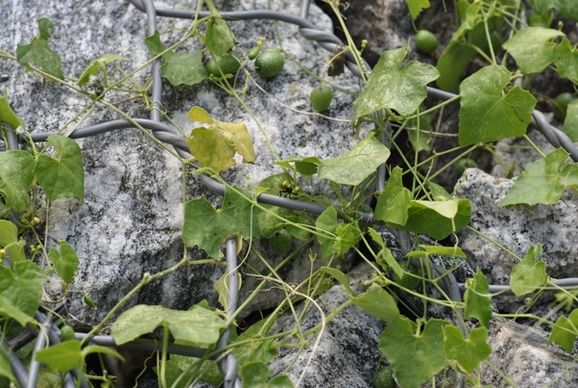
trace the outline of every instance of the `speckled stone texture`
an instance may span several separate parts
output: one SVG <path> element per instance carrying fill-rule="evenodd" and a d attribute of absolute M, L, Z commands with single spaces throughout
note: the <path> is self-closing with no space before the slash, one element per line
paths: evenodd
<path fill-rule="evenodd" d="M 542 331 L 533 328 L 520 325 L 510 321 L 500 320 L 494 320 L 490 327 L 489 343 L 493 350 L 488 360 L 483 363 L 481 376 L 482 384 L 489 384 L 496 387 L 514 386 L 522 388 L 547 387 L 578 387 L 578 365 L 575 359 L 567 353 L 548 343 L 546 338 Z"/>
<path fill-rule="evenodd" d="M 494 177 L 477 169 L 467 169 L 462 178 L 456 186 L 456 196 L 470 199 L 472 206 L 471 227 L 508 248 L 518 255 L 523 257 L 531 244 L 542 244 L 543 250 L 542 259 L 546 262 L 549 275 L 557 278 L 578 276 L 578 248 L 575 243 L 578 239 L 578 231 L 576 227 L 576 215 L 578 211 L 578 203 L 576 195 L 568 191 L 559 203 L 554 205 L 538 205 L 534 206 L 520 205 L 501 207 L 498 202 L 504 197 L 514 181 L 507 179 Z M 468 260 L 472 266 L 480 267 L 491 283 L 498 284 L 508 284 L 510 271 L 517 260 L 494 244 L 465 228 L 460 234 L 460 244 L 468 256 Z"/>
<path fill-rule="evenodd" d="M 79 328 L 93 324 L 148 273 L 154 273 L 173 264 L 182 257 L 181 231 L 183 220 L 183 201 L 182 166 L 179 160 L 152 140 L 149 134 L 132 129 L 80 140 L 85 163 L 85 198 L 83 203 L 58 200 L 45 211 L 48 241 L 65 239 L 77 250 L 81 263 L 67 302 L 67 310 L 72 324 Z M 354 93 L 358 90 L 357 80 L 348 73 L 332 81 L 343 89 L 337 91 L 327 119 L 310 111 L 307 94 L 319 82 L 302 68 L 322 75 L 329 53 L 300 36 L 295 26 L 264 20 L 231 22 L 238 43 L 235 53 L 243 57 L 261 35 L 266 37 L 268 46 L 275 47 L 278 41 L 288 54 L 284 74 L 267 82 L 254 73 L 252 62 L 245 65 L 251 76 L 240 79 L 239 97 L 245 105 L 207 81 L 201 86 L 175 88 L 165 84 L 162 97 L 163 111 L 186 134 L 194 125 L 186 120 L 186 112 L 194 105 L 201 105 L 221 121 L 245 121 L 253 138 L 257 155 L 256 165 L 237 167 L 223 174 L 229 182 L 251 188 L 264 177 L 282 171 L 272 163 L 278 158 L 315 155 L 323 158 L 337 155 L 351 148 L 357 141 L 348 122 Z M 150 57 L 143 43 L 146 24 L 145 15 L 124 1 L 32 1 L 15 0 L 0 2 L 0 12 L 4 26 L 0 35 L 0 48 L 13 53 L 19 42 L 27 43 L 37 32 L 38 17 L 49 17 L 56 25 L 49 45 L 62 57 L 62 68 L 66 75 L 78 77 L 90 61 L 104 54 L 119 54 L 130 60 L 111 65 L 109 79 L 115 80 L 132 69 L 140 68 Z M 0 85 L 30 131 L 42 132 L 71 129 L 122 117 L 119 112 L 102 106 L 91 107 L 92 101 L 64 86 L 46 81 L 24 70 L 18 63 L 1 60 L 0 73 L 7 73 L 11 78 Z M 131 303 L 150 303 L 182 308 L 203 299 L 216 304 L 216 294 L 211 286 L 222 275 L 223 267 L 195 266 L 181 270 L 165 279 L 147 286 Z M 295 15 L 299 13 L 299 2 L 255 0 L 229 1 L 215 3 L 223 10 L 243 10 L 271 8 Z M 108 100 L 131 117 L 149 117 L 143 99 L 127 99 L 128 93 L 112 92 L 107 95 Z M 161 39 L 167 45 L 176 42 L 191 24 L 190 20 L 157 18 Z M 298 281 L 309 275 L 309 259 L 306 254 L 291 263 L 290 281 Z M 206 194 L 215 203 L 219 202 L 192 175 L 187 184 L 187 199 Z M 135 90 L 143 88 L 151 77 L 146 66 L 122 86 Z M 316 7 L 311 6 L 310 20 L 325 31 L 332 31 L 331 20 Z M 156 6 L 186 9 L 192 5 L 187 1 L 156 1 Z M 257 280 L 248 276 L 243 284 L 243 295 L 247 295 Z M 94 311 L 83 303 L 83 294 L 89 295 L 98 305 Z M 303 187 L 315 193 L 324 193 L 324 185 L 314 184 Z M 263 308 L 276 305 L 283 295 L 278 293 L 278 298 L 260 298 L 268 302 Z M 199 42 L 187 42 L 180 50 L 199 48 Z M 283 258 L 268 256 L 272 265 Z M 202 257 L 201 252 L 193 251 L 194 257 Z M 53 298 L 60 298 L 52 287 Z"/>
<path fill-rule="evenodd" d="M 269 364 L 272 374 L 287 373 L 293 383 L 303 387 L 349 387 L 354 388 L 373 387 L 373 376 L 387 363 L 378 350 L 379 339 L 385 323 L 368 315 L 352 304 L 337 315 L 324 329 L 320 338 L 313 336 L 308 338 L 310 344 L 303 349 L 299 347 L 291 348 L 282 348 L 280 355 Z M 315 300 L 326 316 L 347 299 L 342 286 L 337 284 Z M 368 265 L 361 265 L 353 270 L 349 278 L 356 294 L 363 292 L 362 282 L 370 278 L 371 270 Z M 307 330 L 319 324 L 321 320 L 318 308 L 309 303 L 309 307 L 299 325 L 303 331 Z M 296 325 L 293 315 L 289 314 L 279 320 L 277 329 L 281 331 L 288 330 Z M 289 368 L 288 373 L 284 368 Z"/>

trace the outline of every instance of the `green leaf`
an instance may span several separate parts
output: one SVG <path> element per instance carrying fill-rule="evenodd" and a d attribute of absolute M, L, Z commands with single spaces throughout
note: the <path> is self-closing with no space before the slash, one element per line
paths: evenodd
<path fill-rule="evenodd" d="M 479 327 L 472 330 L 468 339 L 464 338 L 459 328 L 452 325 L 447 325 L 443 328 L 444 334 L 444 344 L 445 354 L 447 359 L 456 360 L 461 367 L 470 373 L 479 366 L 480 362 L 486 359 L 491 353 L 491 348 L 487 341 L 488 335 L 488 331 L 486 327 Z"/>
<path fill-rule="evenodd" d="M 203 55 L 201 51 L 197 50 L 191 54 L 182 52 L 172 53 L 168 53 L 163 56 L 164 62 L 161 67 L 161 75 L 169 81 L 173 86 L 186 85 L 191 86 L 200 83 L 209 77 L 206 69 L 202 62 Z"/>
<path fill-rule="evenodd" d="M 216 172 L 222 171 L 237 164 L 234 159 L 236 151 L 232 142 L 219 131 L 212 128 L 199 127 L 192 130 L 191 135 L 186 141 L 189 146 L 194 157 L 200 162 L 201 166 L 210 168 Z"/>
<path fill-rule="evenodd" d="M 368 290 L 364 293 L 351 298 L 351 301 L 362 310 L 368 314 L 386 322 L 391 322 L 399 318 L 400 313 L 396 303 L 393 297 L 381 287 L 374 283 L 372 283 Z"/>
<path fill-rule="evenodd" d="M 560 76 L 568 79 L 575 83 L 578 83 L 578 51 L 571 44 L 567 37 L 564 37 L 560 43 L 554 48 L 554 65 Z"/>
<path fill-rule="evenodd" d="M 408 219 L 403 229 L 418 233 L 422 233 L 438 240 L 444 239 L 453 233 L 460 230 L 468 224 L 471 214 L 471 207 L 470 202 L 466 199 L 453 199 L 444 201 L 430 201 L 412 200 L 411 205 L 408 211 Z"/>
<path fill-rule="evenodd" d="M 443 52 L 438 61 L 436 67 L 440 74 L 440 75 L 436 82 L 437 85 L 444 90 L 452 92 L 457 92 L 459 88 L 460 80 L 465 73 L 469 65 L 472 58 L 477 54 L 476 50 L 469 45 L 456 42 L 450 42 L 450 43 Z"/>
<path fill-rule="evenodd" d="M 505 88 L 509 83 L 511 74 L 505 67 L 498 65 L 491 65 L 481 69 L 463 81 L 460 86 L 461 106 L 459 114 L 459 144 L 462 146 L 498 140 L 508 137 L 524 135 L 531 119 L 531 115 L 537 100 L 528 92 L 518 87 L 513 88 L 506 92 Z"/>
<path fill-rule="evenodd" d="M 554 5 L 559 11 L 560 16 L 570 19 L 574 21 L 578 21 L 578 4 L 573 0 L 554 0 Z"/>
<path fill-rule="evenodd" d="M 344 273 L 339 270 L 335 268 L 329 267 L 323 267 L 318 270 L 325 273 L 327 273 L 335 279 L 343 286 L 345 294 L 348 296 L 353 297 L 353 291 L 350 286 L 348 277 Z"/>
<path fill-rule="evenodd" d="M 501 207 L 516 204 L 526 204 L 530 205 L 541 204 L 556 204 L 559 200 L 564 192 L 566 184 L 576 184 L 570 179 L 571 175 L 578 172 L 578 166 L 574 164 L 565 165 L 564 162 L 569 155 L 562 149 L 557 149 L 547 155 L 544 159 L 540 159 L 527 165 L 522 173 L 516 180 L 504 199 L 500 203 Z"/>
<path fill-rule="evenodd" d="M 466 319 L 472 318 L 476 318 L 483 326 L 488 327 L 492 314 L 492 306 L 491 297 L 487 280 L 483 273 L 478 268 L 473 278 L 468 279 L 466 282 L 466 291 L 464 296 L 465 308 L 464 315 Z"/>
<path fill-rule="evenodd" d="M 406 0 L 408 8 L 413 19 L 415 20 L 423 10 L 430 8 L 430 4 L 429 0 Z"/>
<path fill-rule="evenodd" d="M 317 239 L 319 243 L 321 252 L 321 258 L 326 258 L 337 253 L 334 248 L 333 243 L 335 238 L 330 235 L 334 235 L 337 227 L 337 211 L 333 206 L 329 206 L 317 217 L 315 225 L 318 230 Z"/>
<path fill-rule="evenodd" d="M 574 100 L 568 105 L 567 110 L 566 118 L 565 118 L 563 130 L 570 138 L 574 142 L 578 142 L 578 99 Z"/>
<path fill-rule="evenodd" d="M 27 323 L 33 320 L 33 317 L 23 312 L 17 307 L 12 304 L 12 302 L 2 295 L 0 293 L 0 315 L 2 315 L 13 319 L 17 321 L 20 325 L 24 327 Z"/>
<path fill-rule="evenodd" d="M 157 56 L 165 50 L 165 48 L 160 39 L 160 35 L 157 29 L 154 33 L 153 35 L 148 36 L 144 39 L 145 45 L 149 51 L 153 56 Z"/>
<path fill-rule="evenodd" d="M 4 349 L 0 347 L 0 377 L 4 377 L 15 383 L 16 381 L 15 377 L 12 371 L 11 364 L 8 357 L 5 353 Z"/>
<path fill-rule="evenodd" d="M 7 220 L 0 220 L 0 247 L 5 247 L 13 243 L 18 242 L 18 230 L 16 225 L 11 222 Z"/>
<path fill-rule="evenodd" d="M 197 158 L 203 167 L 208 167 L 218 172 L 233 166 L 236 164 L 234 157 L 237 152 L 242 156 L 245 163 L 253 163 L 256 157 L 251 136 L 250 135 L 245 124 L 241 122 L 237 123 L 224 122 L 215 120 L 202 108 L 195 106 L 189 111 L 188 116 L 189 120 L 211 124 L 209 128 L 201 127 L 193 129 L 191 135 L 186 141 L 189 146 L 194 157 Z"/>
<path fill-rule="evenodd" d="M 38 265 L 28 260 L 13 260 L 10 268 L 0 266 L 0 295 L 25 314 L 29 316 L 34 316 L 35 312 L 39 305 L 42 292 L 42 285 L 46 276 Z"/>
<path fill-rule="evenodd" d="M 48 256 L 53 265 L 54 268 L 59 277 L 67 284 L 71 282 L 79 265 L 79 260 L 74 249 L 66 241 L 59 241 L 60 251 L 59 251 L 54 247 L 50 249 Z"/>
<path fill-rule="evenodd" d="M 11 150 L 0 152 L 0 193 L 4 194 L 6 205 L 17 211 L 24 211 L 28 205 L 28 189 L 32 184 L 34 176 L 34 169 L 35 163 L 34 159 L 28 152 L 17 150 Z"/>
<path fill-rule="evenodd" d="M 195 380 L 206 382 L 212 386 L 219 386 L 222 382 L 223 379 L 217 363 L 212 360 L 204 360 L 187 356 L 181 356 L 176 354 L 172 354 L 166 364 L 166 371 L 165 378 L 168 387 L 179 387 L 178 383 L 191 382 Z"/>
<path fill-rule="evenodd" d="M 571 353 L 573 349 L 574 343 L 578 335 L 578 309 L 574 309 L 569 315 L 568 317 L 562 316 L 559 317 L 556 322 L 549 337 L 549 341 L 553 342 L 569 353 Z"/>
<path fill-rule="evenodd" d="M 0 128 L 2 128 L 2 122 L 7 123 L 12 129 L 16 129 L 22 125 L 22 121 L 16 114 L 12 109 L 9 104 L 7 95 L 0 95 Z"/>
<path fill-rule="evenodd" d="M 219 17 L 212 17 L 208 19 L 204 39 L 204 43 L 213 54 L 220 56 L 228 52 L 235 44 L 235 39 L 233 34 L 229 28 L 227 22 L 223 19 Z"/>
<path fill-rule="evenodd" d="M 510 287 L 516 296 L 521 296 L 530 293 L 546 284 L 547 280 L 546 266 L 545 262 L 539 259 L 542 249 L 541 245 L 530 246 L 528 252 L 522 261 L 518 262 L 512 269 L 510 280 Z"/>
<path fill-rule="evenodd" d="M 542 71 L 554 61 L 554 49 L 556 45 L 554 39 L 565 34 L 561 31 L 537 26 L 535 27 L 528 27 L 518 31 L 507 41 L 502 45 L 514 58 L 519 68 L 526 74 L 536 73 Z"/>
<path fill-rule="evenodd" d="M 227 189 L 225 195 L 222 207 L 217 210 L 203 197 L 191 200 L 185 204 L 185 217 L 183 231 L 183 240 L 187 247 L 197 246 L 205 251 L 209 257 L 218 258 L 222 257 L 221 247 L 227 238 L 235 236 L 258 238 L 259 234 L 257 223 L 251 223 L 251 219 L 256 219 L 258 215 L 252 215 L 253 209 L 252 203 L 233 190 Z M 211 229 L 206 229 L 209 224 Z"/>
<path fill-rule="evenodd" d="M 374 219 L 395 225 L 402 226 L 406 224 L 408 217 L 408 211 L 410 207 L 411 195 L 410 191 L 403 186 L 402 175 L 402 169 L 396 166 L 392 171 L 383 191 L 380 195 L 374 212 Z"/>
<path fill-rule="evenodd" d="M 206 348 L 216 343 L 220 335 L 220 331 L 226 327 L 226 321 L 214 311 L 197 305 L 186 311 L 174 310 L 160 306 L 144 305 L 137 305 L 121 314 L 111 327 L 111 333 L 116 344 L 120 345 L 130 342 L 143 335 L 151 333 L 158 327 L 168 327 L 176 342 L 180 344 Z"/>
<path fill-rule="evenodd" d="M 369 227 L 368 231 L 373 241 L 374 241 L 380 246 L 380 250 L 377 254 L 375 258 L 378 265 L 385 271 L 392 269 L 395 274 L 398 278 L 402 278 L 405 272 L 393 255 L 390 249 L 386 247 L 383 239 L 375 229 Z"/>
<path fill-rule="evenodd" d="M 407 116 L 415 112 L 427 96 L 426 85 L 438 78 L 439 73 L 433 66 L 415 61 L 404 62 L 409 50 L 405 48 L 385 51 L 374 68 L 364 88 L 353 104 L 355 121 L 362 117 L 383 109 L 393 110 L 403 116 Z"/>
<path fill-rule="evenodd" d="M 91 77 L 97 77 L 101 71 L 103 75 L 103 80 L 106 81 L 108 72 L 107 71 L 106 65 L 113 62 L 118 61 L 128 61 L 129 59 L 125 57 L 113 54 L 106 54 L 90 62 L 83 72 L 80 76 L 78 81 L 78 85 L 82 86 L 89 82 Z"/>
<path fill-rule="evenodd" d="M 323 160 L 319 166 L 318 175 L 321 178 L 327 179 L 340 184 L 351 185 L 357 185 L 373 173 L 382 164 L 387 160 L 390 154 L 390 150 L 372 135 L 374 134 L 369 134 L 349 151 L 335 158 Z"/>
<path fill-rule="evenodd" d="M 80 148 L 75 141 L 67 137 L 60 135 L 52 135 L 48 137 L 48 143 L 53 146 L 56 154 L 55 158 L 43 154 L 38 157 L 35 172 L 36 178 L 47 196 L 51 201 L 60 198 L 75 198 L 82 202 L 84 195 L 84 171 L 83 160 Z"/>
<path fill-rule="evenodd" d="M 401 316 L 392 322 L 383 332 L 380 339 L 379 348 L 390 363 L 394 371 L 397 381 L 401 388 L 418 388 L 446 366 L 443 343 L 443 327 L 448 324 L 445 320 L 431 319 L 425 324 L 423 332 L 416 334 L 415 324 L 405 317 Z"/>
<path fill-rule="evenodd" d="M 56 78 L 63 80 L 64 76 L 61 67 L 61 60 L 59 55 L 52 51 L 48 43 L 48 39 L 52 30 L 52 24 L 48 19 L 40 18 L 38 22 L 40 32 L 38 36 L 34 37 L 29 44 L 25 44 L 19 43 L 17 47 L 16 54 L 17 61 L 21 64 L 27 66 L 34 66 L 51 75 Z"/>
<path fill-rule="evenodd" d="M 46 365 L 53 370 L 61 372 L 65 372 L 72 369 L 76 369 L 81 367 L 83 360 L 80 341 L 74 339 L 59 343 L 48 348 L 38 351 L 35 355 L 36 360 Z"/>
<path fill-rule="evenodd" d="M 39 31 L 39 38 L 43 39 L 48 40 L 52 34 L 54 29 L 54 25 L 51 20 L 50 20 L 46 18 L 39 18 L 37 22 L 38 23 Z"/>
<path fill-rule="evenodd" d="M 271 323 L 266 318 L 253 324 L 238 337 L 232 341 L 232 344 L 238 343 L 242 343 L 242 346 L 233 346 L 232 352 L 237 360 L 238 364 L 243 365 L 255 362 L 267 363 L 275 358 L 279 353 L 279 343 L 271 339 L 267 339 L 269 327 Z"/>

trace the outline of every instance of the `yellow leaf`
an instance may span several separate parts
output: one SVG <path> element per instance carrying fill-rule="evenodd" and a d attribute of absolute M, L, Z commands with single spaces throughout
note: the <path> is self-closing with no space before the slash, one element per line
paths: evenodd
<path fill-rule="evenodd" d="M 193 106 L 189 112 L 188 111 L 187 117 L 189 120 L 204 123 L 210 124 L 214 124 L 215 122 L 211 116 L 207 111 L 202 108 L 198 106 Z"/>

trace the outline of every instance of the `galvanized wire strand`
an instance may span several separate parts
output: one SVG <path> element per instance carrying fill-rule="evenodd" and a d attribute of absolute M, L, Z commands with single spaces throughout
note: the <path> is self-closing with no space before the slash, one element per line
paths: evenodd
<path fill-rule="evenodd" d="M 162 89 L 162 81 L 160 71 L 161 63 L 161 59 L 157 58 L 152 65 L 152 74 L 153 80 L 151 93 L 152 107 L 150 118 L 155 121 L 160 121 L 160 105 Z M 154 34 L 156 30 L 156 16 L 154 4 L 152 0 L 143 0 L 145 11 L 147 18 L 147 31 L 149 37 Z"/>
<path fill-rule="evenodd" d="M 562 288 L 578 288 L 578 278 L 575 277 L 573 278 L 552 279 L 550 282 L 556 286 Z M 511 292 L 511 287 L 508 285 L 501 285 L 489 284 L 489 292 L 497 293 L 498 292 Z M 461 290 L 467 289 L 465 283 L 458 283 Z"/>
<path fill-rule="evenodd" d="M 25 387 L 28 388 L 35 388 L 37 383 L 39 371 L 40 371 L 40 364 L 35 357 L 37 353 L 45 348 L 47 343 L 47 330 L 51 323 L 52 317 L 48 316 L 42 323 L 39 331 L 36 338 L 36 341 L 29 366 L 28 379 L 27 383 Z M 38 313 L 37 316 L 38 319 Z"/>
<path fill-rule="evenodd" d="M 19 140 L 18 142 L 18 137 L 15 132 L 11 125 L 7 123 L 3 123 L 4 125 L 3 127 L 5 131 L 5 134 L 7 143 L 6 145 L 8 150 L 18 150 L 20 147 Z"/>
<path fill-rule="evenodd" d="M 12 371 L 20 387 L 26 387 L 28 383 L 28 374 L 25 368 L 22 363 L 13 350 L 9 348 L 3 340 L 0 340 L 0 345 L 2 348 L 2 350 L 8 357 Z M 0 338 L 3 338 L 3 333 L 0 332 Z"/>
<path fill-rule="evenodd" d="M 227 266 L 226 275 L 228 288 L 227 307 L 227 316 L 232 316 L 236 313 L 239 298 L 238 291 L 239 286 L 238 277 L 238 270 L 237 247 L 236 241 L 233 237 L 226 241 L 226 256 Z M 224 377 L 224 388 L 240 388 L 241 384 L 237 374 L 237 362 L 232 353 L 228 353 L 219 363 L 222 372 Z M 217 348 L 222 350 L 227 347 L 232 328 L 230 325 L 222 334 L 218 342 Z"/>

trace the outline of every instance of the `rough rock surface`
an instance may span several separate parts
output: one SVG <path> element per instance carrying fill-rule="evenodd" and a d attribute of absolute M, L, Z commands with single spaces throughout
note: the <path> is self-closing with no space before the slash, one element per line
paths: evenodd
<path fill-rule="evenodd" d="M 54 201 L 46 211 L 48 239 L 68 241 L 77 250 L 81 263 L 67 307 L 77 326 L 92 325 L 147 273 L 154 273 L 173 264 L 182 257 L 181 229 L 183 221 L 182 166 L 178 159 L 157 145 L 148 134 L 135 130 L 126 130 L 80 140 L 85 162 L 85 200 L 80 204 L 69 201 Z M 253 186 L 266 176 L 281 171 L 271 164 L 275 159 L 293 156 L 335 156 L 349 149 L 355 142 L 349 122 L 352 94 L 357 88 L 355 78 L 346 74 L 333 82 L 345 89 L 339 90 L 328 114 L 333 120 L 311 113 L 307 95 L 319 81 L 302 70 L 302 66 L 320 75 L 328 53 L 315 44 L 302 38 L 295 26 L 263 20 L 231 22 L 238 43 L 236 53 L 243 57 L 261 35 L 266 37 L 268 46 L 275 47 L 278 41 L 288 54 L 284 74 L 267 82 L 256 75 L 250 62 L 246 67 L 254 78 L 248 79 L 245 94 L 238 90 L 245 106 L 209 82 L 199 86 L 174 88 L 165 84 L 163 90 L 163 109 L 180 129 L 187 133 L 194 125 L 186 120 L 186 112 L 195 104 L 205 108 L 221 121 L 245 121 L 255 141 L 257 160 L 255 166 L 241 166 L 225 174 L 227 181 L 244 186 Z M 78 77 L 90 61 L 104 54 L 118 54 L 130 59 L 111 66 L 109 78 L 115 80 L 121 75 L 144 64 L 150 57 L 143 43 L 146 24 L 146 16 L 127 2 L 90 1 L 62 2 L 12 1 L 0 3 L 4 26 L 0 39 L 0 48 L 14 53 L 19 42 L 27 43 L 37 32 L 37 18 L 46 17 L 54 21 L 55 29 L 49 45 L 62 57 L 62 68 L 66 75 Z M 0 72 L 11 76 L 1 86 L 7 93 L 15 111 L 23 118 L 29 130 L 41 132 L 71 129 L 122 117 L 119 113 L 101 106 L 82 111 L 93 102 L 62 85 L 45 81 L 13 62 L 1 60 Z M 203 298 L 214 304 L 217 298 L 212 286 L 223 270 L 212 266 L 194 266 L 181 270 L 162 281 L 148 285 L 132 303 L 156 303 L 183 308 Z M 223 10 L 271 8 L 298 15 L 300 5 L 290 1 L 232 0 L 215 3 Z M 158 27 L 162 42 L 168 45 L 176 42 L 190 25 L 190 21 L 158 17 Z M 127 94 L 114 92 L 106 96 L 130 117 L 148 117 L 143 99 L 126 100 Z M 330 32 L 332 27 L 330 19 L 313 6 L 310 17 L 318 27 Z M 124 85 L 135 90 L 143 87 L 150 78 L 147 66 Z M 204 195 L 214 199 L 193 175 L 188 184 L 188 198 Z M 155 2 L 158 7 L 187 9 L 191 3 L 184 1 Z M 305 272 L 288 277 L 294 282 L 309 274 L 308 267 L 293 261 L 292 266 Z M 85 293 L 96 302 L 98 309 L 93 311 L 82 302 Z M 187 42 L 180 50 L 198 47 L 198 43 Z M 244 282 L 245 292 L 252 287 L 251 279 Z M 78 118 L 70 126 L 64 125 L 74 118 Z M 269 306 L 278 303 L 270 298 Z M 309 263 L 307 254 L 301 259 Z"/>
<path fill-rule="evenodd" d="M 494 320 L 490 328 L 489 341 L 492 351 L 490 358 L 483 364 L 481 376 L 483 384 L 490 384 L 497 387 L 509 386 L 526 387 L 576 387 L 578 383 L 578 365 L 573 357 L 567 353 L 549 344 L 542 331 L 508 321 L 500 320 Z"/>
<path fill-rule="evenodd" d="M 284 373 L 285 368 L 290 367 L 288 374 L 294 384 L 299 381 L 301 387 L 314 387 L 327 386 L 360 388 L 373 386 L 372 381 L 375 373 L 386 364 L 378 349 L 379 339 L 384 323 L 368 315 L 352 304 L 339 313 L 327 326 L 319 339 L 314 336 L 309 339 L 309 346 L 304 349 L 297 348 L 284 348 L 278 357 L 271 362 L 270 369 L 273 374 Z M 342 286 L 337 284 L 316 300 L 326 316 L 347 299 Z M 304 332 L 322 322 L 317 308 L 311 305 L 299 325 Z M 351 283 L 356 284 L 365 280 L 371 275 L 371 269 L 365 265 L 359 265 L 350 275 Z M 296 323 L 291 314 L 279 319 L 278 330 L 283 331 L 293 328 Z M 353 287 L 355 292 L 364 292 L 359 284 Z"/>
<path fill-rule="evenodd" d="M 577 248 L 574 242 L 577 241 L 578 235 L 575 222 L 575 215 L 578 210 L 578 202 L 575 194 L 568 192 L 557 205 L 538 205 L 534 206 L 520 205 L 502 207 L 498 204 L 512 185 L 512 180 L 492 176 L 477 169 L 467 169 L 462 178 L 456 186 L 456 196 L 470 199 L 472 207 L 471 227 L 522 257 L 526 254 L 530 244 L 542 244 L 543 250 L 542 258 L 547 263 L 548 273 L 554 277 L 572 277 L 578 275 Z M 460 234 L 460 242 L 472 266 L 481 268 L 492 284 L 508 284 L 510 271 L 517 260 L 490 241 L 465 228 Z"/>

